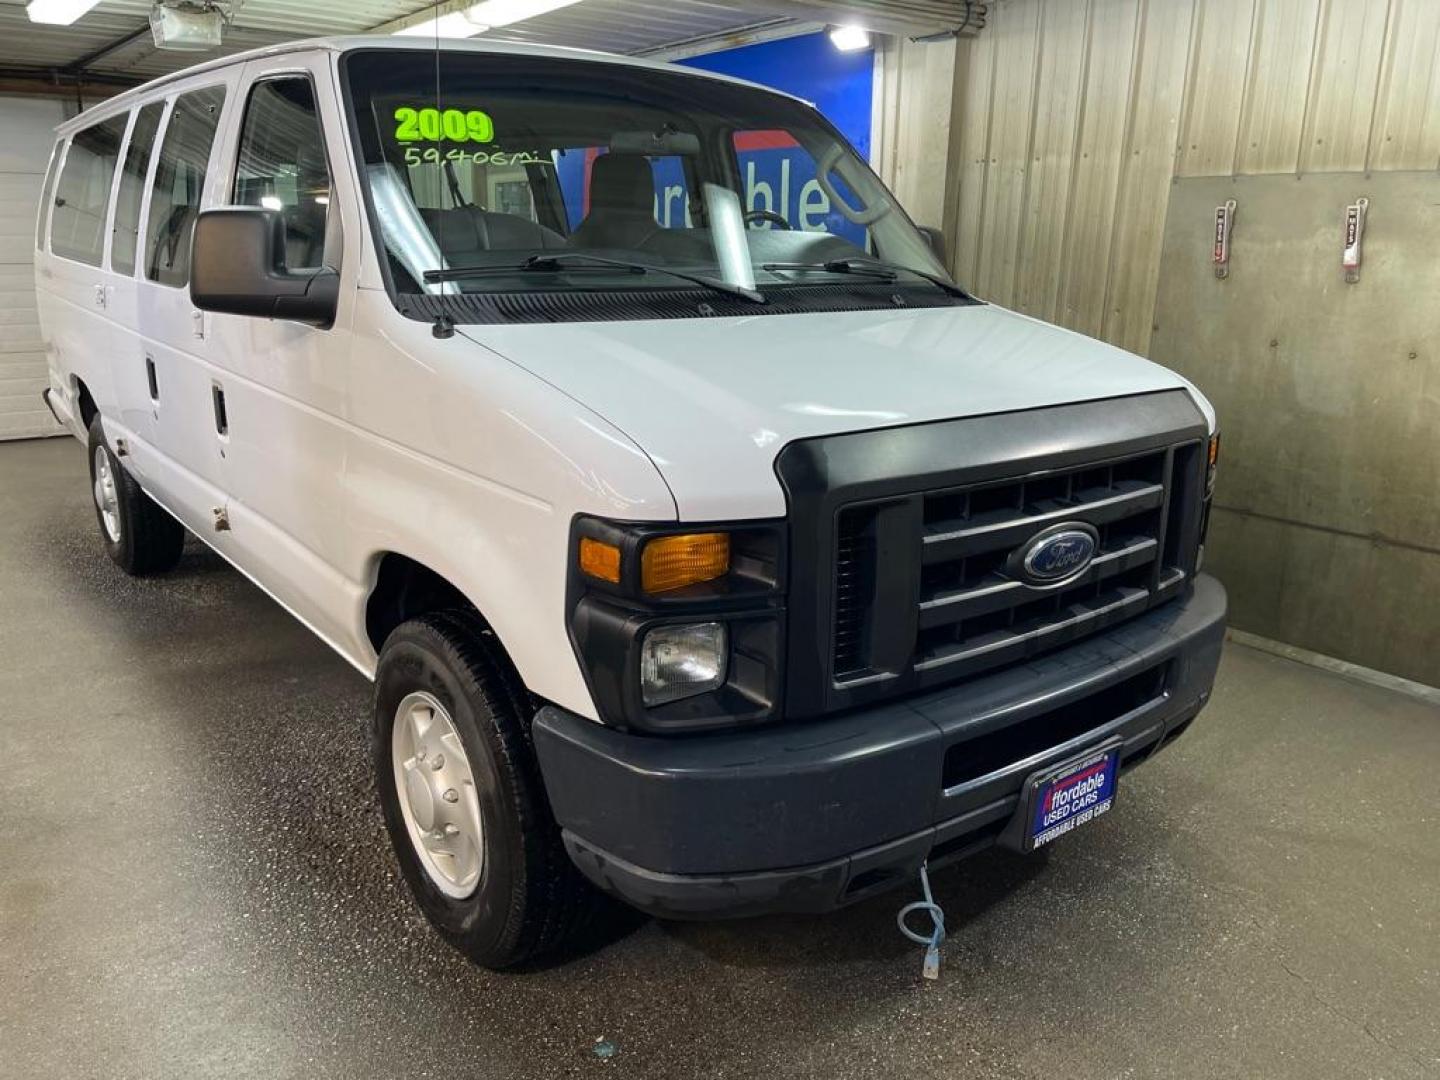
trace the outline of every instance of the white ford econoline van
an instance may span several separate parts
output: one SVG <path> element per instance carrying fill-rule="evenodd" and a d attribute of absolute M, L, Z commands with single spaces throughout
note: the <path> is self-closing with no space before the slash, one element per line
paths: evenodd
<path fill-rule="evenodd" d="M 1114 348 L 972 299 L 950 281 L 931 244 L 827 120 L 802 101 L 728 78 L 637 60 L 530 47 L 369 37 L 297 43 L 203 65 L 100 104 L 61 127 L 38 218 L 36 267 L 54 413 L 87 446 L 102 543 L 126 572 L 159 573 L 177 564 L 186 530 L 206 541 L 374 681 L 376 782 L 404 876 L 439 931 L 483 965 L 510 966 L 557 949 L 605 891 L 668 918 L 831 910 L 996 842 L 1028 851 L 1109 810 L 1120 774 L 1181 734 L 1208 698 L 1220 653 L 1226 596 L 1199 566 L 1217 440 L 1210 406 L 1177 375 Z"/>

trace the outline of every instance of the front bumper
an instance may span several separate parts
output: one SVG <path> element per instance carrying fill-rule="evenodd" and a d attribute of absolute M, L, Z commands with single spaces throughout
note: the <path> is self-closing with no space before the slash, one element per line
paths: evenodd
<path fill-rule="evenodd" d="M 666 918 L 707 918 L 831 910 L 911 879 L 923 861 L 939 866 L 994 844 L 1014 814 L 1026 777 L 1115 735 L 1123 739 L 1122 768 L 1137 764 L 1180 734 L 1209 698 L 1223 642 L 1226 596 L 1219 581 L 1201 574 L 1188 595 L 1099 635 L 1014 667 L 931 693 L 827 719 L 689 738 L 666 738 L 618 732 L 550 705 L 535 718 L 534 740 L 544 780 L 568 852 L 594 883 L 644 911 Z"/>

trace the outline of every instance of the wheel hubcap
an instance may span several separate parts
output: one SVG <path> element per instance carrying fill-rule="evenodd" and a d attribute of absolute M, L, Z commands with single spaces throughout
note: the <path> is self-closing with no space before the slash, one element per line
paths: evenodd
<path fill-rule="evenodd" d="M 118 495 L 114 475 L 107 450 L 102 446 L 97 446 L 94 455 L 94 499 L 105 531 L 111 543 L 120 541 L 121 531 Z"/>
<path fill-rule="evenodd" d="M 451 717 L 436 698 L 422 691 L 407 695 L 397 708 L 392 734 L 392 758 L 396 791 L 411 843 L 430 880 L 446 895 L 459 899 L 471 895 L 477 889 L 484 861 L 484 836 L 482 815 L 471 767 Z"/>

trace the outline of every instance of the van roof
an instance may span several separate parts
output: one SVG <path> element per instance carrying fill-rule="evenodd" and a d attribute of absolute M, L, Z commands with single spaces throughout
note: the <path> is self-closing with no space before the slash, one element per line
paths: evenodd
<path fill-rule="evenodd" d="M 160 77 L 101 102 L 57 126 L 57 132 L 62 138 L 110 114 L 125 111 L 171 84 L 204 72 L 218 70 L 257 59 L 293 53 L 312 52 L 342 53 L 375 48 L 434 51 L 435 40 L 412 36 L 365 34 L 303 39 L 259 48 L 214 59 Z M 442 51 L 546 57 L 599 62 L 629 67 L 672 71 L 756 88 L 811 104 L 798 97 L 751 81 L 670 63 L 579 48 L 477 39 L 443 39 Z"/>

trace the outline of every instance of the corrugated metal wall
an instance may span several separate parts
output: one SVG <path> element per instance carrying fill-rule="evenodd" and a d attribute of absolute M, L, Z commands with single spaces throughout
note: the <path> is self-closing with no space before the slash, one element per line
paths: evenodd
<path fill-rule="evenodd" d="M 955 47 L 946 222 L 956 277 L 983 297 L 1148 355 L 1187 374 L 1215 401 L 1227 432 L 1208 565 L 1231 588 L 1232 622 L 1243 629 L 1440 686 L 1440 551 L 1430 514 L 1440 493 L 1435 454 L 1440 423 L 1440 310 L 1434 298 L 1434 207 L 1440 206 L 1440 0 L 1000 0 L 989 9 L 987 30 Z M 1374 194 L 1363 282 L 1345 286 L 1339 265 L 1344 206 L 1367 191 Z M 1240 199 L 1233 275 L 1219 283 L 1208 266 L 1213 206 L 1229 196 Z"/>
<path fill-rule="evenodd" d="M 958 44 L 955 107 L 948 180 L 954 191 L 948 225 L 958 278 L 985 297 L 1144 353 L 1149 343 L 1171 177 L 1440 168 L 1440 0 L 1000 0 L 990 6 L 986 31 Z"/>

